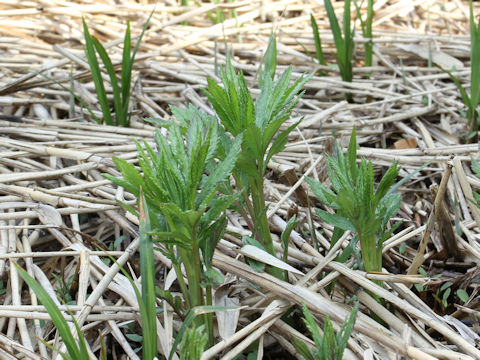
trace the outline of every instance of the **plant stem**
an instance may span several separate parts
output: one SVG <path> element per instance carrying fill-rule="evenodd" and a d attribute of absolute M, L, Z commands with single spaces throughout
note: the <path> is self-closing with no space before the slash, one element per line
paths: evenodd
<path fill-rule="evenodd" d="M 192 246 L 193 268 L 193 277 L 189 279 L 189 285 L 191 290 L 193 301 L 192 300 L 193 306 L 200 306 L 205 305 L 205 300 L 203 292 L 201 285 L 202 279 L 201 280 L 202 265 L 200 257 L 200 250 L 198 245 L 198 241 L 196 229 L 195 225 L 192 232 Z M 213 344 L 213 319 L 210 327 L 210 321 L 208 314 L 203 314 L 195 318 L 194 322 L 196 323 L 196 326 L 205 325 L 206 330 L 208 331 L 209 341 L 212 340 L 212 346 Z"/>
<path fill-rule="evenodd" d="M 192 252 L 191 256 L 193 260 L 192 273 L 190 278 L 189 276 L 189 286 L 191 290 L 192 302 L 192 306 L 199 306 L 204 305 L 203 299 L 203 295 L 201 287 L 201 266 L 199 250 L 197 236 L 195 229 L 192 233 Z"/>
<path fill-rule="evenodd" d="M 242 195 L 244 200 L 247 211 L 251 218 L 251 221 L 247 221 L 247 223 L 252 222 L 254 223 L 255 219 L 255 217 L 254 219 L 255 213 L 252 204 L 250 201 L 247 191 L 243 191 Z M 234 172 L 233 175 L 235 182 L 237 186 L 237 189 L 244 189 L 246 188 L 240 179 L 240 178 L 236 172 Z"/>
<path fill-rule="evenodd" d="M 214 345 L 214 339 L 213 328 L 214 330 L 213 321 L 213 313 L 209 312 L 211 313 L 206 314 L 207 318 L 206 326 L 208 337 L 208 341 L 207 346 L 210 347 Z M 206 303 L 209 307 L 213 305 L 212 292 L 212 287 L 211 285 L 207 285 L 206 290 Z"/>
<path fill-rule="evenodd" d="M 178 263 L 174 263 L 173 265 L 181 291 L 185 300 L 187 309 L 191 309 L 191 305 L 190 298 L 188 288 L 185 282 L 182 271 L 181 270 L 181 265 Z"/>
<path fill-rule="evenodd" d="M 180 253 L 182 262 L 184 265 L 188 281 L 188 286 L 189 292 L 188 290 L 190 301 L 191 307 L 194 307 L 198 305 L 201 305 L 198 301 L 199 296 L 196 284 L 196 278 L 194 266 L 192 259 L 191 251 L 187 251 L 186 249 L 179 248 L 178 250 Z"/>
<path fill-rule="evenodd" d="M 370 39 L 370 41 L 365 43 L 364 45 L 365 51 L 365 66 L 367 67 L 371 67 L 372 65 L 373 51 L 373 44 L 371 40 L 373 38 L 372 25 L 374 13 L 373 4 L 373 0 L 368 0 L 367 7 L 367 13 L 366 26 L 364 37 Z"/>
<path fill-rule="evenodd" d="M 254 207 L 255 217 L 255 221 L 258 222 L 258 232 L 259 240 L 267 252 L 276 257 L 276 252 L 274 247 L 268 222 L 264 193 L 263 166 L 260 166 L 259 176 L 255 185 L 254 181 L 251 181 L 252 199 Z M 284 279 L 283 273 L 280 269 L 273 267 L 268 267 L 267 271 L 274 276 L 280 279 Z"/>

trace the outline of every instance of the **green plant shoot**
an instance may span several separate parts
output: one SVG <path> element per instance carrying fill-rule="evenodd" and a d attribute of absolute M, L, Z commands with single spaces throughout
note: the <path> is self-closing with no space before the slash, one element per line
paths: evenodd
<path fill-rule="evenodd" d="M 56 304 L 50 296 L 37 281 L 33 278 L 23 269 L 16 263 L 12 261 L 21 276 L 34 292 L 49 314 L 65 345 L 68 353 L 60 353 L 65 360 L 88 360 L 90 358 L 84 337 L 72 313 L 71 315 L 78 335 L 78 344 L 71 332 L 68 324 Z"/>
<path fill-rule="evenodd" d="M 148 25 L 153 12 L 152 11 L 137 41 L 132 53 L 130 53 L 131 49 L 131 41 L 130 24 L 128 21 L 124 39 L 122 59 L 120 85 L 118 81 L 115 68 L 106 50 L 96 37 L 91 36 L 84 18 L 82 18 L 86 47 L 85 53 L 92 75 L 99 103 L 102 111 L 105 124 L 127 127 L 129 126 L 129 109 L 131 82 L 131 78 L 134 60 L 142 38 Z M 113 106 L 115 117 L 113 119 L 102 75 L 102 71 L 99 64 L 96 53 L 97 53 L 102 61 L 110 80 L 113 94 Z"/>
<path fill-rule="evenodd" d="M 365 66 L 369 67 L 372 66 L 373 52 L 373 45 L 372 41 L 373 36 L 372 27 L 374 14 L 374 10 L 373 6 L 374 2 L 373 0 L 367 0 L 367 12 L 365 20 L 361 17 L 361 4 L 359 7 L 357 0 L 354 0 L 355 8 L 356 6 L 357 16 L 360 22 L 363 38 L 370 40 L 364 43 L 365 55 Z"/>
<path fill-rule="evenodd" d="M 389 237 L 396 227 L 387 230 L 388 221 L 399 209 L 401 202 L 400 194 L 389 193 L 389 189 L 394 185 L 399 169 L 396 162 L 387 170 L 376 189 L 374 187 L 374 179 L 372 162 L 362 159 L 359 167 L 356 161 L 357 146 L 355 129 L 351 133 L 350 143 L 345 156 L 337 144 L 335 157 L 327 157 L 327 167 L 332 186 L 331 190 L 323 184 L 311 178 L 306 178 L 313 192 L 322 202 L 335 210 L 333 214 L 323 210 L 317 209 L 317 214 L 321 219 L 335 226 L 331 242 L 331 247 L 337 242 L 346 230 L 352 231 L 360 242 L 362 259 L 364 264 L 359 266 L 369 272 L 382 272 L 382 249 L 383 241 Z"/>
<path fill-rule="evenodd" d="M 208 340 L 208 337 L 206 333 L 203 325 L 197 327 L 191 327 L 187 329 L 182 339 L 180 346 L 180 359 L 200 360 Z"/>
<path fill-rule="evenodd" d="M 349 338 L 353 329 L 358 308 L 358 301 L 353 307 L 350 315 L 346 317 L 339 332 L 335 335 L 331 320 L 327 314 L 325 318 L 323 336 L 321 335 L 315 320 L 304 303 L 302 305 L 304 317 L 304 321 L 307 328 L 312 335 L 316 348 L 310 349 L 302 342 L 296 338 L 293 338 L 293 342 L 296 349 L 305 360 L 341 360 Z"/>
<path fill-rule="evenodd" d="M 239 136 L 243 136 L 241 152 L 233 174 L 238 189 L 243 191 L 244 214 L 248 214 L 247 222 L 252 225 L 254 236 L 267 252 L 276 256 L 266 214 L 266 205 L 264 191 L 264 178 L 268 163 L 275 154 L 283 150 L 288 139 L 288 134 L 297 126 L 299 122 L 293 124 L 280 132 L 280 128 L 289 117 L 301 94 L 301 90 L 310 76 L 299 78 L 290 86 L 292 68 L 289 68 L 274 82 L 276 62 L 272 58 L 277 48 L 271 44 L 268 51 L 273 52 L 266 55 L 266 59 L 271 59 L 266 65 L 262 73 L 262 85 L 261 92 L 255 103 L 252 98 L 242 72 L 236 73 L 229 58 L 225 69 L 221 74 L 223 88 L 212 79 L 208 79 L 208 88 L 205 92 L 216 112 L 225 133 L 222 137 L 222 149 L 230 149 L 231 137 L 236 140 Z M 275 276 L 282 277 L 282 272 L 278 269 L 269 269 Z"/>
<path fill-rule="evenodd" d="M 351 13 L 350 8 L 351 0 L 345 0 L 344 3 L 343 26 L 343 35 L 334 9 L 330 0 L 324 0 L 324 2 L 331 28 L 337 53 L 335 55 L 340 72 L 342 80 L 346 82 L 352 82 L 353 78 L 353 64 L 354 40 L 354 29 L 351 25 Z M 351 103 L 354 101 L 351 93 L 346 93 L 346 100 Z"/>
<path fill-rule="evenodd" d="M 139 155 L 139 164 L 143 174 L 133 165 L 119 158 L 113 159 L 124 178 L 116 178 L 108 175 L 104 175 L 133 194 L 139 199 L 142 191 L 148 211 L 147 215 L 151 230 L 147 230 L 153 241 L 163 244 L 156 249 L 161 251 L 172 261 L 185 302 L 185 311 L 197 306 L 212 305 L 212 286 L 216 283 L 223 281 L 222 275 L 212 268 L 212 260 L 215 247 L 222 236 L 226 223 L 224 211 L 238 199 L 238 194 L 218 195 L 218 189 L 229 177 L 235 165 L 243 138 L 239 136 L 233 141 L 222 161 L 218 162 L 214 159 L 219 143 L 219 132 L 216 118 L 196 111 L 191 120 L 184 136 L 180 126 L 173 122 L 169 129 L 168 142 L 158 131 L 156 135 L 157 153 L 145 142 L 145 150 L 137 143 Z M 213 314 L 204 314 L 195 319 L 195 326 L 204 325 L 209 337 L 209 345 L 213 344 Z M 184 266 L 188 282 L 183 279 L 182 266 Z M 186 314 L 178 314 L 182 317 Z"/>
<path fill-rule="evenodd" d="M 322 46 L 321 38 L 319 32 L 317 23 L 313 15 L 314 14 L 310 14 L 310 18 L 314 39 L 314 40 L 316 55 L 318 61 L 320 65 L 326 65 L 325 59 Z M 321 71 L 320 70 L 319 75 L 323 76 L 327 75 L 325 71 Z"/>

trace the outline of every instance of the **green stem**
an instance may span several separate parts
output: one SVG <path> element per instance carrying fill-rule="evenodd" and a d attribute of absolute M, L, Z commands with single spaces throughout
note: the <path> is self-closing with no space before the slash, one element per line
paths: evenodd
<path fill-rule="evenodd" d="M 372 66 L 373 52 L 373 45 L 371 41 L 370 42 L 366 42 L 364 45 L 365 51 L 365 65 L 366 67 L 370 67 Z"/>
<path fill-rule="evenodd" d="M 173 265 L 181 291 L 185 300 L 187 309 L 191 309 L 191 305 L 190 298 L 188 288 L 184 280 L 184 278 L 181 269 L 181 265 L 177 263 L 174 263 Z"/>
<path fill-rule="evenodd" d="M 214 336 L 213 331 L 214 327 L 213 322 L 213 313 L 208 313 L 207 315 L 206 313 L 207 319 L 206 326 L 209 339 L 208 341 L 208 345 L 206 346 L 210 347 L 214 345 Z M 213 304 L 212 291 L 212 287 L 213 286 L 209 285 L 206 288 L 206 303 L 208 306 L 212 306 Z"/>
<path fill-rule="evenodd" d="M 251 181 L 251 185 L 252 199 L 254 207 L 255 216 L 254 220 L 258 223 L 258 237 L 260 242 L 264 247 L 267 252 L 276 257 L 276 252 L 273 243 L 267 217 L 264 191 L 263 170 L 263 166 L 260 166 L 259 176 L 256 182 Z M 279 269 L 274 267 L 268 267 L 267 271 L 274 276 L 283 280 L 284 278 L 283 272 Z"/>
<path fill-rule="evenodd" d="M 365 271 L 368 272 L 382 272 L 382 249 L 377 249 L 375 241 L 376 239 L 375 235 L 366 237 L 362 232 L 358 232 L 358 234 L 361 246 L 362 258 L 363 256 Z M 384 303 L 383 299 L 373 293 L 369 292 L 371 296 L 375 298 L 380 304 Z M 373 282 L 382 287 L 383 287 L 383 282 L 378 280 L 374 280 Z"/>
<path fill-rule="evenodd" d="M 192 230 L 192 246 L 193 268 L 193 275 L 192 282 L 189 284 L 192 290 L 192 295 L 194 306 L 200 306 L 205 305 L 205 300 L 201 285 L 202 279 L 201 280 L 202 269 L 202 265 L 200 257 L 200 250 L 198 245 L 198 241 L 196 229 L 196 225 Z M 209 341 L 212 340 L 212 346 L 213 344 L 213 319 L 212 322 L 212 326 L 210 327 L 209 317 L 208 314 L 203 314 L 197 317 L 196 317 L 194 321 L 197 327 L 204 324 L 209 336 Z"/>
<path fill-rule="evenodd" d="M 366 23 L 365 28 L 366 26 L 364 37 L 369 39 L 373 39 L 372 26 L 374 14 L 373 4 L 373 0 L 368 0 L 367 7 L 367 14 Z M 373 44 L 370 40 L 370 42 L 365 43 L 364 47 L 365 49 L 365 66 L 370 67 L 372 66 L 373 50 Z"/>
<path fill-rule="evenodd" d="M 255 213 L 251 201 L 250 203 L 249 195 L 247 191 L 242 191 L 242 196 L 244 200 L 247 211 L 253 221 L 255 221 L 254 215 Z M 236 172 L 234 172 L 233 175 L 238 190 L 242 190 L 246 189 L 246 187 L 242 182 L 240 178 Z"/>
<path fill-rule="evenodd" d="M 198 294 L 197 287 L 195 282 L 196 278 L 194 266 L 193 264 L 191 251 L 187 251 L 186 249 L 178 248 L 178 250 L 181 256 L 181 260 L 184 265 L 186 274 L 188 281 L 188 295 L 190 302 L 190 307 L 188 308 L 194 307 L 198 305 Z"/>

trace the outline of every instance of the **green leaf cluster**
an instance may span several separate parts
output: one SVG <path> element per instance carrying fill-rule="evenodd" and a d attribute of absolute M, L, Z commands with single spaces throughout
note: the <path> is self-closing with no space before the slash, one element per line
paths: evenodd
<path fill-rule="evenodd" d="M 361 252 L 365 270 L 376 272 L 382 270 L 382 249 L 383 241 L 390 236 L 394 229 L 386 230 L 388 221 L 399 209 L 401 202 L 401 198 L 399 194 L 389 192 L 390 188 L 394 185 L 399 169 L 396 162 L 388 169 L 375 190 L 374 183 L 374 176 L 372 163 L 362 159 L 359 166 L 357 165 L 356 156 L 357 150 L 355 128 L 351 135 L 349 147 L 345 156 L 337 144 L 335 157 L 327 157 L 328 171 L 332 185 L 331 189 L 315 179 L 306 178 L 313 192 L 319 200 L 335 210 L 334 214 L 317 208 L 318 217 L 335 226 L 331 242 L 331 247 L 337 242 L 346 230 L 352 231 L 360 242 Z M 342 260 L 346 260 L 351 253 L 344 253 Z M 345 250 L 351 252 L 351 247 Z"/>
<path fill-rule="evenodd" d="M 201 357 L 207 344 L 208 338 L 207 334 L 203 325 L 197 327 L 191 327 L 186 330 L 181 342 L 180 347 L 180 359 L 199 360 Z"/>
<path fill-rule="evenodd" d="M 221 161 L 215 159 L 219 144 L 219 129 L 215 118 L 197 111 L 190 113 L 189 126 L 183 131 L 179 124 L 174 123 L 169 127 L 168 139 L 156 132 L 156 152 L 146 141 L 142 146 L 137 141 L 138 158 L 140 170 L 126 160 L 114 158 L 115 163 L 122 174 L 120 178 L 104 175 L 113 182 L 123 187 L 140 199 L 144 199 L 144 208 L 149 210 L 140 213 L 143 223 L 141 242 L 147 255 L 153 253 L 151 242 L 160 242 L 164 246 L 157 248 L 172 260 L 185 301 L 185 311 L 195 306 L 210 305 L 211 295 L 204 294 L 202 287 L 206 287 L 209 293 L 213 282 L 222 280 L 220 274 L 211 267 L 215 247 L 222 236 L 226 225 L 224 212 L 238 198 L 237 194 L 219 195 L 218 190 L 229 177 L 234 167 L 241 148 L 242 139 L 241 135 L 232 141 L 230 147 Z M 209 334 L 213 337 L 211 320 L 204 316 L 197 321 L 197 326 L 205 324 Z M 147 256 L 145 270 L 147 274 L 153 271 L 152 264 L 153 258 Z M 182 265 L 185 267 L 188 283 L 183 280 Z M 127 207 L 131 212 L 136 210 Z M 149 296 L 156 291 L 144 295 Z"/>
<path fill-rule="evenodd" d="M 296 349 L 305 360 L 341 360 L 349 338 L 353 329 L 358 308 L 358 301 L 353 307 L 351 313 L 344 321 L 339 332 L 335 334 L 332 323 L 328 315 L 326 315 L 324 323 L 323 336 L 321 334 L 315 320 L 304 303 L 302 305 L 304 316 L 304 321 L 307 328 L 312 335 L 316 348 L 310 349 L 306 344 L 295 338 L 293 342 Z"/>
<path fill-rule="evenodd" d="M 123 46 L 121 73 L 120 84 L 117 78 L 115 67 L 112 62 L 106 50 L 96 37 L 91 36 L 84 18 L 82 18 L 85 42 L 86 46 L 85 51 L 86 56 L 92 75 L 98 99 L 103 115 L 103 119 L 106 125 L 113 125 L 127 127 L 129 126 L 129 107 L 131 83 L 131 77 L 134 60 L 142 38 L 151 18 L 153 11 L 152 11 L 136 43 L 132 53 L 130 53 L 131 49 L 131 39 L 130 24 L 128 21 Z M 97 57 L 97 52 L 107 72 L 112 87 L 113 97 L 113 107 L 115 114 L 115 118 L 112 117 L 109 100 L 108 100 L 101 69 Z"/>
<path fill-rule="evenodd" d="M 205 93 L 216 112 L 222 126 L 222 149 L 230 148 L 229 142 L 243 135 L 241 145 L 241 152 L 233 173 L 237 188 L 243 191 L 242 202 L 244 206 L 242 213 L 249 218 L 247 222 L 253 223 L 254 236 L 270 254 L 275 255 L 267 218 L 263 184 L 267 165 L 273 156 L 284 149 L 290 132 L 299 124 L 295 123 L 285 129 L 281 130 L 282 126 L 290 116 L 294 107 L 303 93 L 301 90 L 311 76 L 300 77 L 291 84 L 291 78 L 292 68 L 290 67 L 275 80 L 274 76 L 276 72 L 276 46 L 275 39 L 272 35 L 265 57 L 265 62 L 260 78 L 261 92 L 256 101 L 253 100 L 242 72 L 236 73 L 229 57 L 225 68 L 221 73 L 222 86 L 211 79 L 208 80 L 208 86 Z M 276 272 L 276 276 L 281 276 L 281 272 Z"/>

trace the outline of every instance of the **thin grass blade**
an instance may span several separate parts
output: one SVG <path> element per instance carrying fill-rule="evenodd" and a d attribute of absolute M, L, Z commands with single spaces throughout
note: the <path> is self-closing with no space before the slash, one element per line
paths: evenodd
<path fill-rule="evenodd" d="M 91 35 L 90 34 L 84 18 L 82 18 L 86 47 L 85 51 L 92 75 L 98 99 L 102 112 L 104 116 L 104 122 L 108 125 L 113 125 L 113 122 L 110 110 L 110 106 L 108 100 L 101 73 L 100 67 L 96 56 L 94 43 Z"/>
<path fill-rule="evenodd" d="M 16 263 L 12 262 L 16 267 L 19 273 L 24 280 L 34 292 L 45 307 L 66 346 L 68 353 L 73 360 L 87 359 L 89 358 L 85 343 L 80 343 L 84 348 L 79 348 L 73 336 L 67 323 L 62 314 L 53 300 L 38 282 Z M 78 333 L 79 337 L 83 336 L 81 332 Z M 69 358 L 62 355 L 65 359 Z"/>
<path fill-rule="evenodd" d="M 143 358 L 147 360 L 153 360 L 157 355 L 156 307 L 155 286 L 153 247 L 153 243 L 148 233 L 151 231 L 148 213 L 148 206 L 143 196 L 141 188 L 139 197 L 140 205 L 140 229 L 139 233 L 140 239 L 140 243 L 139 247 L 140 253 L 140 264 L 142 291 L 142 300 L 145 304 L 144 313 L 141 314 L 143 332 L 142 330 Z"/>
<path fill-rule="evenodd" d="M 320 38 L 318 26 L 313 14 L 310 14 L 311 25 L 312 27 L 314 39 L 316 53 L 317 59 L 320 65 L 324 65 L 326 64 L 322 47 L 321 38 Z M 322 72 L 322 75 L 324 75 L 324 72 Z"/>
<path fill-rule="evenodd" d="M 102 44 L 96 38 L 92 38 L 95 48 L 101 59 L 110 78 L 114 98 L 115 120 L 115 125 L 123 125 L 124 121 L 123 118 L 122 105 L 121 92 L 119 87 L 115 69 L 108 54 Z"/>
<path fill-rule="evenodd" d="M 345 59 L 345 50 L 346 52 L 344 41 L 338 21 L 334 9 L 330 0 L 324 0 L 324 2 L 328 18 L 330 23 L 331 29 L 334 39 L 335 46 L 337 51 L 337 59 L 339 67 L 341 68 L 344 66 L 343 59 Z"/>

